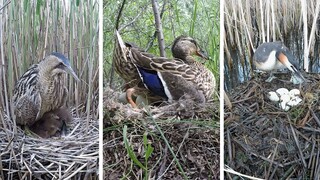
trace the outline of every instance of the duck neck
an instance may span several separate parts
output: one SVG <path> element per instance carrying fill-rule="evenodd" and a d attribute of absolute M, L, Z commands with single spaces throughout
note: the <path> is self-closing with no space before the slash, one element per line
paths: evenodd
<path fill-rule="evenodd" d="M 191 65 L 196 63 L 196 61 L 192 56 L 188 55 L 187 56 L 186 55 L 184 59 L 183 59 L 187 64 Z"/>

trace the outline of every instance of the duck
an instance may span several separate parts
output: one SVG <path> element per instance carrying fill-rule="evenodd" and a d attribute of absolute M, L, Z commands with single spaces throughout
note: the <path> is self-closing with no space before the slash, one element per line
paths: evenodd
<path fill-rule="evenodd" d="M 306 81 L 305 80 L 305 79 L 301 73 L 297 68 L 295 58 L 289 49 L 285 46 L 283 42 L 278 41 L 274 42 L 268 42 L 260 44 L 254 53 L 253 58 L 253 62 L 256 68 L 263 71 L 267 71 L 271 72 L 269 77 L 266 81 L 266 82 L 270 82 L 275 78 L 273 75 L 273 71 L 277 70 L 278 69 L 283 69 L 287 68 L 291 71 L 292 75 L 291 81 L 295 84 L 300 84 Z"/>
<path fill-rule="evenodd" d="M 156 95 L 147 89 L 145 87 L 143 83 L 135 66 L 130 59 L 129 54 L 132 48 L 136 49 L 140 52 L 146 52 L 133 43 L 129 42 L 124 42 L 118 31 L 115 31 L 115 45 L 113 55 L 113 62 L 115 69 L 116 73 L 123 79 L 125 83 L 123 87 L 125 94 L 121 94 L 119 98 L 120 102 L 128 103 L 134 108 L 138 107 L 134 100 L 136 99 L 134 98 L 140 96 L 151 104 L 157 102 L 162 102 L 162 97 Z M 125 98 L 122 97 L 125 96 Z"/>
<path fill-rule="evenodd" d="M 175 39 L 171 49 L 174 58 L 158 57 L 142 50 L 130 44 L 123 43 L 120 34 L 116 32 L 117 39 L 119 47 L 123 47 L 121 51 L 116 51 L 116 55 L 121 57 L 116 59 L 127 63 L 128 67 L 116 67 L 116 70 L 120 76 L 126 76 L 127 80 L 127 82 L 132 82 L 133 78 L 138 85 L 127 89 L 127 98 L 132 107 L 136 107 L 135 103 L 132 99 L 132 94 L 139 91 L 143 88 L 149 91 L 153 94 L 161 98 L 170 103 L 181 98 L 193 99 L 196 102 L 203 103 L 212 99 L 216 83 L 213 73 L 201 63 L 192 58 L 194 54 L 204 59 L 208 59 L 208 57 L 200 47 L 196 41 L 190 37 L 186 36 L 180 36 Z M 122 62 L 116 62 L 115 65 L 120 64 L 126 64 Z M 124 72 L 124 75 L 119 72 L 121 68 Z M 130 71 L 125 70 L 123 69 L 130 69 Z"/>
<path fill-rule="evenodd" d="M 129 54 L 131 60 L 136 67 L 140 77 L 145 87 L 155 94 L 162 97 L 170 103 L 181 98 L 186 99 L 192 99 L 196 102 L 200 103 L 204 103 L 211 100 L 215 87 L 215 79 L 213 73 L 201 63 L 197 61 L 193 58 L 193 54 L 206 59 L 208 58 L 199 47 L 195 40 L 186 36 L 179 36 L 174 42 L 172 47 L 174 59 L 161 57 L 157 57 L 152 54 L 146 52 L 142 52 L 135 48 L 132 48 Z M 180 55 L 178 57 L 176 53 Z"/>

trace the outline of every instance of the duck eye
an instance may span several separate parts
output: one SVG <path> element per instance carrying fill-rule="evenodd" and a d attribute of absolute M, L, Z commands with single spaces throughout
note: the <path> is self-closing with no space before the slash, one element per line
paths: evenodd
<path fill-rule="evenodd" d="M 63 69 L 64 68 L 64 64 L 62 62 L 58 63 L 55 67 L 55 69 Z"/>
<path fill-rule="evenodd" d="M 189 41 L 191 42 L 197 46 L 197 42 L 196 41 L 192 39 L 192 40 Z"/>

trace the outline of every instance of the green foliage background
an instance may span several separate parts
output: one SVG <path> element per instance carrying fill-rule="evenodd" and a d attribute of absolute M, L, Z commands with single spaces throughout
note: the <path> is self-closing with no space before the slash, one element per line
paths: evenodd
<path fill-rule="evenodd" d="M 176 1 L 165 1 L 158 1 L 159 5 L 159 13 L 165 3 L 165 7 L 162 19 L 162 26 L 165 39 L 166 51 L 167 57 L 172 57 L 170 49 L 174 38 L 180 35 L 187 35 L 196 39 L 200 45 L 208 54 L 212 58 L 206 64 L 214 73 L 218 84 L 219 82 L 219 72 L 218 68 L 219 62 L 219 0 L 212 0 Z M 132 42 L 145 50 L 155 31 L 154 18 L 151 1 L 141 0 L 137 1 L 127 1 L 124 7 L 123 13 L 120 19 L 120 23 L 119 27 L 123 28 L 120 33 L 125 41 Z M 105 83 L 103 84 L 109 83 L 110 79 L 114 42 L 114 34 L 117 15 L 123 1 L 113 1 L 104 1 L 103 7 L 104 39 L 104 79 Z M 160 54 L 156 37 L 149 52 L 159 55 Z"/>

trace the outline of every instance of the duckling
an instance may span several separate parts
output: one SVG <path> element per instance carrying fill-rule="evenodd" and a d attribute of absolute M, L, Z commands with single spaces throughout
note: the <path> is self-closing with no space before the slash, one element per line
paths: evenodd
<path fill-rule="evenodd" d="M 57 135 L 57 133 L 65 134 L 66 132 L 66 123 L 71 122 L 72 120 L 72 116 L 70 112 L 67 108 L 60 108 L 55 110 L 47 112 L 43 115 L 41 119 L 40 119 L 30 127 L 30 130 L 38 135 L 43 138 L 49 138 L 55 135 Z"/>

